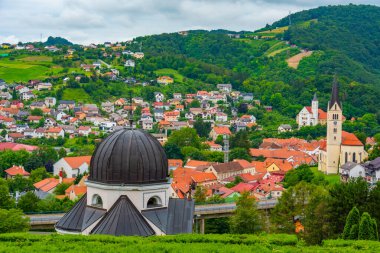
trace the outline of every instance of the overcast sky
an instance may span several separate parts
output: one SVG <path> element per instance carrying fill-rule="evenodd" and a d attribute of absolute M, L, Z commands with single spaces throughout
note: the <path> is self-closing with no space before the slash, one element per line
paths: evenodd
<path fill-rule="evenodd" d="M 91 42 L 122 41 L 138 36 L 193 29 L 216 29 L 220 28 L 238 31 L 243 30 L 253 30 L 258 29 L 287 15 L 290 11 L 294 12 L 323 5 L 336 4 L 358 3 L 380 5 L 380 0 L 0 0 L 0 42 L 16 43 L 20 41 L 39 41 L 41 34 L 44 41 L 49 36 L 60 36 L 68 39 L 73 42 L 86 44 Z"/>

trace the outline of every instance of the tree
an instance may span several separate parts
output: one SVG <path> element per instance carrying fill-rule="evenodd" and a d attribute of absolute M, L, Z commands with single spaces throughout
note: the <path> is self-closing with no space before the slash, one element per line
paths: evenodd
<path fill-rule="evenodd" d="M 344 229 L 346 218 L 349 213 L 355 205 L 361 213 L 367 210 L 369 203 L 369 187 L 367 182 L 361 178 L 358 179 L 354 179 L 344 184 L 336 184 L 332 185 L 329 189 L 328 208 L 327 206 L 330 217 L 330 224 L 331 232 L 337 235 L 341 234 Z"/>
<path fill-rule="evenodd" d="M 346 219 L 346 223 L 343 231 L 342 238 L 345 239 L 349 239 L 351 235 L 351 230 L 353 225 L 357 225 L 359 224 L 360 216 L 359 210 L 355 207 L 353 207 L 349 213 Z"/>
<path fill-rule="evenodd" d="M 169 159 L 183 159 L 183 154 L 182 156 L 181 149 L 174 143 L 165 143 L 164 148 L 166 154 Z"/>
<path fill-rule="evenodd" d="M 15 193 L 17 190 L 17 192 L 21 192 L 29 190 L 33 188 L 32 181 L 28 178 L 26 178 L 20 175 L 16 175 L 11 179 L 8 180 L 8 183 L 10 192 Z"/>
<path fill-rule="evenodd" d="M 230 144 L 231 148 L 244 148 L 248 150 L 251 146 L 249 139 L 248 132 L 246 131 L 238 131 L 235 135 L 231 136 L 230 140 Z"/>
<path fill-rule="evenodd" d="M 373 229 L 374 226 L 373 226 L 371 217 L 370 216 L 367 212 L 364 212 L 361 217 L 360 220 L 358 236 L 359 241 L 360 240 L 375 240 L 375 232 Z"/>
<path fill-rule="evenodd" d="M 32 116 L 43 116 L 43 112 L 40 108 L 36 108 L 32 110 L 31 113 Z"/>
<path fill-rule="evenodd" d="M 197 118 L 197 119 L 194 123 L 194 128 L 197 132 L 200 137 L 208 137 L 211 130 L 211 123 L 209 122 L 204 122 L 201 118 Z"/>
<path fill-rule="evenodd" d="M 174 131 L 168 139 L 167 143 L 174 144 L 181 148 L 187 146 L 198 148 L 200 147 L 200 140 L 198 135 L 195 129 L 186 127 L 188 128 L 183 128 L 179 130 Z"/>
<path fill-rule="evenodd" d="M 231 217 L 230 222 L 230 229 L 231 233 L 238 234 L 250 234 L 255 233 L 260 231 L 262 227 L 260 220 L 260 216 L 256 206 L 255 199 L 250 197 L 248 192 L 243 192 L 239 198 L 236 204 L 236 209 L 235 214 Z"/>
<path fill-rule="evenodd" d="M 243 148 L 241 148 L 237 147 L 230 150 L 229 160 L 239 159 L 243 159 L 249 161 L 253 160 L 249 153 L 247 149 Z"/>
<path fill-rule="evenodd" d="M 293 170 L 288 171 L 285 175 L 284 180 L 284 187 L 288 188 L 289 187 L 294 186 L 300 182 L 303 181 L 310 183 L 313 179 L 314 178 L 314 174 L 308 165 L 304 164 L 300 166 Z"/>
<path fill-rule="evenodd" d="M 29 179 L 34 183 L 38 182 L 46 178 L 49 178 L 50 176 L 50 175 L 46 170 L 46 168 L 42 167 L 36 169 L 31 171 L 31 175 L 30 175 Z"/>
<path fill-rule="evenodd" d="M 312 195 L 316 188 L 315 186 L 302 181 L 295 186 L 291 187 L 285 191 L 283 193 L 275 207 L 272 211 L 271 220 L 273 226 L 273 230 L 277 232 L 284 233 L 294 233 L 295 229 L 294 222 L 296 217 L 306 217 L 307 209 L 309 203 L 313 195 Z"/>
<path fill-rule="evenodd" d="M 10 195 L 9 189 L 7 183 L 4 179 L 0 179 L 0 208 L 3 209 L 8 209 L 13 208 L 15 204 L 13 199 Z"/>
<path fill-rule="evenodd" d="M 0 209 L 0 233 L 9 233 L 20 232 L 24 232 L 28 231 L 30 226 L 29 223 L 29 218 L 24 215 L 21 210 L 17 209 L 12 209 L 8 210 Z"/>
<path fill-rule="evenodd" d="M 198 186 L 197 185 L 196 190 L 194 194 L 194 199 L 196 203 L 202 203 L 206 202 L 206 197 L 207 189 L 202 186 Z"/>
<path fill-rule="evenodd" d="M 376 219 L 372 218 L 371 221 L 374 233 L 374 240 L 378 241 L 379 240 L 379 236 L 377 224 Z"/>
<path fill-rule="evenodd" d="M 331 235 L 329 225 L 329 215 L 327 211 L 327 205 L 328 191 L 321 187 L 314 187 L 313 192 L 311 193 L 309 201 L 308 201 L 304 217 L 301 217 L 304 230 L 301 236 L 307 244 L 320 244 L 325 239 L 329 238 Z"/>
<path fill-rule="evenodd" d="M 242 182 L 243 182 L 243 180 L 240 176 L 236 176 L 234 179 L 234 181 L 226 184 L 225 187 L 227 188 L 231 188 Z"/>
<path fill-rule="evenodd" d="M 69 188 L 70 184 L 62 183 L 60 184 L 58 184 L 54 190 L 54 194 L 59 195 L 65 195 L 66 188 L 67 189 Z"/>
<path fill-rule="evenodd" d="M 351 227 L 349 235 L 347 239 L 352 240 L 356 240 L 358 239 L 359 225 L 357 224 L 355 224 Z"/>
<path fill-rule="evenodd" d="M 25 212 L 34 212 L 38 210 L 38 204 L 40 200 L 32 191 L 30 191 L 28 192 L 22 196 L 20 198 L 18 202 L 17 207 L 19 208 Z"/>

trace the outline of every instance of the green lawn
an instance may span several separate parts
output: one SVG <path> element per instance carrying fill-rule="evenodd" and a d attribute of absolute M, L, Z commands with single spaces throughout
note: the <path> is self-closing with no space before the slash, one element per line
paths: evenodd
<path fill-rule="evenodd" d="M 80 88 L 65 88 L 64 90 L 62 99 L 65 100 L 73 100 L 77 102 L 89 103 L 93 103 L 93 99 L 91 97 L 84 89 Z"/>
<path fill-rule="evenodd" d="M 334 174 L 327 175 L 319 171 L 318 172 L 318 167 L 311 167 L 311 169 L 315 175 L 323 175 L 327 181 L 331 184 L 341 183 L 340 182 L 340 177 L 337 173 L 337 175 L 332 175 Z"/>
<path fill-rule="evenodd" d="M 291 253 L 296 252 L 316 253 L 321 252 L 342 252 L 346 253 L 357 252 L 379 252 L 375 249 L 380 249 L 380 243 L 373 241 L 355 241 L 333 240 L 325 241 L 323 245 L 319 246 L 305 246 L 304 243 L 300 242 L 295 235 L 274 234 L 264 235 L 233 235 L 229 234 L 219 235 L 202 235 L 196 234 L 141 237 L 132 236 L 128 237 L 98 236 L 62 235 L 55 234 L 47 235 L 42 235 L 21 233 L 19 234 L 4 234 L 0 235 L 0 252 L 15 253 L 46 252 L 84 253 L 89 252 L 93 253 L 102 252 L 117 252 L 130 253 L 134 252 L 155 253 L 168 252 L 173 253 L 226 252 L 237 252 L 241 253 L 250 252 L 287 252 Z"/>
<path fill-rule="evenodd" d="M 174 78 L 174 82 L 183 82 L 184 76 L 177 72 L 179 71 L 173 69 L 167 68 L 163 68 L 165 69 L 161 69 L 154 71 L 156 75 L 163 76 L 170 76 Z"/>
<path fill-rule="evenodd" d="M 7 57 L 3 58 L 0 58 L 0 78 L 5 80 L 8 82 L 13 82 L 23 81 L 25 82 L 31 79 L 43 79 L 50 76 L 50 74 L 57 72 L 62 68 L 56 65 L 54 69 L 53 68 L 52 58 L 47 56 L 28 56 L 26 57 L 21 57 L 11 60 Z"/>

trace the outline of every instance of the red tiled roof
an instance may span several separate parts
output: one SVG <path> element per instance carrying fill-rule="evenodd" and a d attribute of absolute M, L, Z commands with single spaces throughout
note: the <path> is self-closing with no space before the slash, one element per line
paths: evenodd
<path fill-rule="evenodd" d="M 180 159 L 168 159 L 168 164 L 169 166 L 178 167 L 182 167 L 183 165 L 183 161 Z"/>
<path fill-rule="evenodd" d="M 195 168 L 199 166 L 208 165 L 212 164 L 211 163 L 207 161 L 191 160 L 187 161 L 187 162 L 184 167 L 187 168 Z"/>
<path fill-rule="evenodd" d="M 25 176 L 29 176 L 30 174 L 29 172 L 25 171 L 25 169 L 24 168 L 20 166 L 15 166 L 15 165 L 10 168 L 4 171 L 9 175 L 12 176 L 20 175 Z"/>
<path fill-rule="evenodd" d="M 242 159 L 235 159 L 232 161 L 237 162 L 245 169 L 254 167 L 251 163 L 246 160 Z"/>
<path fill-rule="evenodd" d="M 349 146 L 363 146 L 362 142 L 352 133 L 346 132 L 347 131 L 342 131 L 342 145 Z"/>
<path fill-rule="evenodd" d="M 220 126 L 222 127 L 215 126 L 213 129 L 216 134 L 219 135 L 230 135 L 232 134 L 229 128 L 227 127 Z"/>
<path fill-rule="evenodd" d="M 65 190 L 66 197 L 67 196 L 69 196 L 71 191 L 73 191 L 75 194 L 77 196 L 85 194 L 87 191 L 87 186 L 81 186 L 75 185 L 71 185 L 70 187 Z"/>
<path fill-rule="evenodd" d="M 92 156 L 80 156 L 76 157 L 67 157 L 63 158 L 69 165 L 72 169 L 77 169 L 84 163 L 88 163 L 86 164 L 90 165 L 91 157 Z"/>
<path fill-rule="evenodd" d="M 196 173 L 193 173 L 191 177 L 194 182 L 196 183 L 200 183 L 204 182 L 217 180 L 217 177 L 212 173 L 202 172 L 196 171 Z"/>
<path fill-rule="evenodd" d="M 242 182 L 240 183 L 230 189 L 236 192 L 242 193 L 245 192 L 249 192 L 253 189 L 254 189 L 255 186 L 252 184 L 244 183 Z"/>
<path fill-rule="evenodd" d="M 38 149 L 38 147 L 37 146 L 33 146 L 29 145 L 15 143 L 9 142 L 3 142 L 5 143 L 0 143 L 0 151 L 9 150 L 16 151 L 21 150 L 25 150 L 30 152 Z"/>
<path fill-rule="evenodd" d="M 34 186 L 35 188 L 45 192 L 47 192 L 51 190 L 56 187 L 59 183 L 59 179 L 53 178 L 46 178 L 34 184 Z M 63 178 L 62 182 L 67 184 L 71 184 L 74 182 L 75 178 Z"/>

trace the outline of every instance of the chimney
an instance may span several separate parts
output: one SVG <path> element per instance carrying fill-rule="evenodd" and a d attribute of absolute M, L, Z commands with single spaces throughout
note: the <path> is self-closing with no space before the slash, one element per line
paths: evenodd
<path fill-rule="evenodd" d="M 59 172 L 59 183 L 61 184 L 63 180 L 63 173 L 62 168 Z"/>

